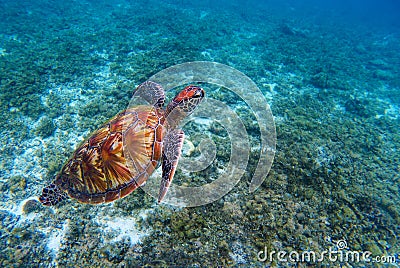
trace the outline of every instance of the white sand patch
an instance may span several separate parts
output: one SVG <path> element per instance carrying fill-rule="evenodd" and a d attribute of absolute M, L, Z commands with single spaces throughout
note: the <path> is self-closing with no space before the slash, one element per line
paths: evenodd
<path fill-rule="evenodd" d="M 270 105 L 273 105 L 271 104 L 273 101 L 274 97 L 277 93 L 275 89 L 278 85 L 279 84 L 273 83 L 264 83 L 263 82 L 262 87 L 266 89 L 264 95 Z"/>
<path fill-rule="evenodd" d="M 276 93 L 275 88 L 277 85 L 276 83 L 271 83 L 273 84 L 269 83 L 263 83 L 263 85 L 262 83 L 263 87 L 267 88 L 272 93 Z"/>
<path fill-rule="evenodd" d="M 346 111 L 346 108 L 343 106 L 339 104 L 336 104 L 334 109 L 339 111 L 343 113 L 347 112 Z"/>
<path fill-rule="evenodd" d="M 100 58 L 108 60 L 109 59 L 109 55 L 106 51 L 106 50 L 103 49 L 102 51 L 97 51 L 97 50 L 93 52 L 91 56 Z"/>
<path fill-rule="evenodd" d="M 0 56 L 4 56 L 8 54 L 7 52 L 6 54 L 6 49 L 0 48 Z"/>
<path fill-rule="evenodd" d="M 202 11 L 201 10 L 199 19 L 201 20 L 208 16 L 209 14 L 210 13 L 206 11 Z"/>
<path fill-rule="evenodd" d="M 212 119 L 208 118 L 206 118 L 196 117 L 193 121 L 197 124 L 211 126 L 211 125 L 213 121 Z"/>
<path fill-rule="evenodd" d="M 62 241 L 69 228 L 69 220 L 65 220 L 67 221 L 63 224 L 61 229 L 51 229 L 49 238 L 46 246 L 55 256 L 57 255 L 61 246 Z"/>
<path fill-rule="evenodd" d="M 97 223 L 104 227 L 103 230 L 106 235 L 114 237 L 106 242 L 114 242 L 121 241 L 126 237 L 130 239 L 131 245 L 135 245 L 141 242 L 141 239 L 150 234 L 141 230 L 140 230 L 137 224 L 138 218 L 145 219 L 151 210 L 144 210 L 137 215 L 137 217 L 123 217 L 125 218 L 120 217 L 110 218 L 108 217 L 104 219 L 99 217 L 95 219 Z"/>
<path fill-rule="evenodd" d="M 239 241 L 235 241 L 231 246 L 231 250 L 232 250 L 229 254 L 232 259 L 237 263 L 235 264 L 246 264 L 248 256 L 247 255 L 245 252 L 243 244 Z"/>
<path fill-rule="evenodd" d="M 195 147 L 193 143 L 188 139 L 185 139 L 184 142 L 182 150 L 182 156 L 191 156 L 195 151 Z"/>
<path fill-rule="evenodd" d="M 386 116 L 390 116 L 388 117 L 392 119 L 397 119 L 400 113 L 400 109 L 399 106 L 395 105 L 396 104 L 392 104 L 388 106 L 390 107 L 386 109 L 385 109 L 384 113 Z"/>
<path fill-rule="evenodd" d="M 202 51 L 201 54 L 205 59 L 212 60 L 213 62 L 214 58 L 213 55 L 213 51 L 209 49 Z"/>

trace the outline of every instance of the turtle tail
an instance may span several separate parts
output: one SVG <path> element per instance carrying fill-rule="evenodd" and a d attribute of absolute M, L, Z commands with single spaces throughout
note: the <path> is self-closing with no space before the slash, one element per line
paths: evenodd
<path fill-rule="evenodd" d="M 39 200 L 43 205 L 48 206 L 53 206 L 60 202 L 61 201 L 68 198 L 67 194 L 62 190 L 60 188 L 57 184 L 53 183 L 50 184 L 50 185 L 44 188 L 40 197 L 39 196 Z"/>

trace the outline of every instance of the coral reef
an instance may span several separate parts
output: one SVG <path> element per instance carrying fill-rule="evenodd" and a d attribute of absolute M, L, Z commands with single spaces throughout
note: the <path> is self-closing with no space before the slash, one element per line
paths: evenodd
<path fill-rule="evenodd" d="M 400 155 L 399 115 L 400 91 L 400 43 L 393 29 L 373 29 L 361 24 L 335 24 L 290 10 L 268 9 L 262 7 L 243 9 L 234 0 L 217 10 L 205 4 L 195 4 L 184 1 L 122 1 L 118 3 L 104 1 L 52 2 L 40 1 L 22 4 L 18 1 L 0 1 L 0 30 L 0 119 L 2 127 L 0 131 L 0 266 L 53 267 L 135 267 L 139 266 L 206 267 L 242 267 L 289 266 L 283 262 L 264 263 L 257 260 L 257 253 L 267 247 L 272 250 L 298 251 L 311 250 L 321 252 L 335 246 L 337 240 L 345 240 L 351 250 L 371 251 L 374 256 L 396 256 L 398 262 L 400 223 Z M 260 154 L 260 133 L 254 116 L 247 105 L 230 91 L 213 85 L 204 85 L 208 96 L 224 102 L 237 113 L 249 133 L 250 156 L 245 175 L 232 191 L 216 202 L 196 208 L 178 208 L 158 203 L 140 189 L 123 199 L 111 204 L 89 206 L 69 200 L 53 208 L 43 207 L 36 201 L 41 190 L 59 170 L 79 143 L 108 119 L 126 107 L 135 86 L 159 71 L 174 64 L 196 60 L 217 61 L 238 69 L 255 81 L 270 104 L 275 117 L 278 142 L 274 164 L 266 180 L 256 192 L 248 193 L 248 187 Z M 207 125 L 191 122 L 183 127 L 193 147 L 187 157 L 199 156 L 198 146 L 205 135 L 216 143 L 216 159 L 205 171 L 189 173 L 178 169 L 174 183 L 185 185 L 201 185 L 215 179 L 229 160 L 231 146 L 228 133 L 217 121 Z"/>

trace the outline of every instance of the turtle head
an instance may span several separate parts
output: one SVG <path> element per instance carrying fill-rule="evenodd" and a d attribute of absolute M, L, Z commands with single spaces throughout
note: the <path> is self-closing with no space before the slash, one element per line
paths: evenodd
<path fill-rule="evenodd" d="M 168 104 L 166 112 L 166 116 L 170 116 L 170 114 L 173 114 L 173 118 L 179 121 L 185 117 L 191 114 L 197 106 L 203 99 L 205 95 L 204 90 L 200 87 L 192 85 L 189 85 L 176 95 L 175 98 Z"/>
<path fill-rule="evenodd" d="M 59 181 L 61 176 L 57 175 L 55 180 L 49 185 L 42 190 L 42 193 L 38 200 L 44 205 L 47 206 L 53 206 L 60 202 L 61 201 L 68 198 L 68 197 L 65 191 L 60 188 L 58 181 Z"/>

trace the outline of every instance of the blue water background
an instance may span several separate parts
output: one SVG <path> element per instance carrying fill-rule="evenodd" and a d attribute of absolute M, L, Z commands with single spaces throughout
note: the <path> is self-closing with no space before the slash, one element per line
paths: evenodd
<path fill-rule="evenodd" d="M 339 26 L 343 24 L 351 25 L 352 24 L 359 24 L 372 27 L 379 27 L 383 29 L 398 31 L 400 23 L 399 19 L 400 3 L 395 0 L 386 0 L 382 1 L 372 0 L 352 0 L 348 1 L 344 0 L 334 1 L 335 0 L 320 1 L 316 0 L 294 1 L 265 0 L 263 1 L 252 0 L 246 1 L 235 0 L 233 1 L 165 1 L 168 3 L 179 5 L 183 7 L 202 9 L 207 9 L 215 11 L 233 11 L 233 13 L 240 14 L 244 17 L 249 16 L 267 16 L 272 13 L 283 19 L 288 19 L 295 18 L 308 20 L 315 19 L 315 22 L 326 23 L 337 23 Z M 156 2 L 149 1 L 148 3 L 156 4 Z"/>

